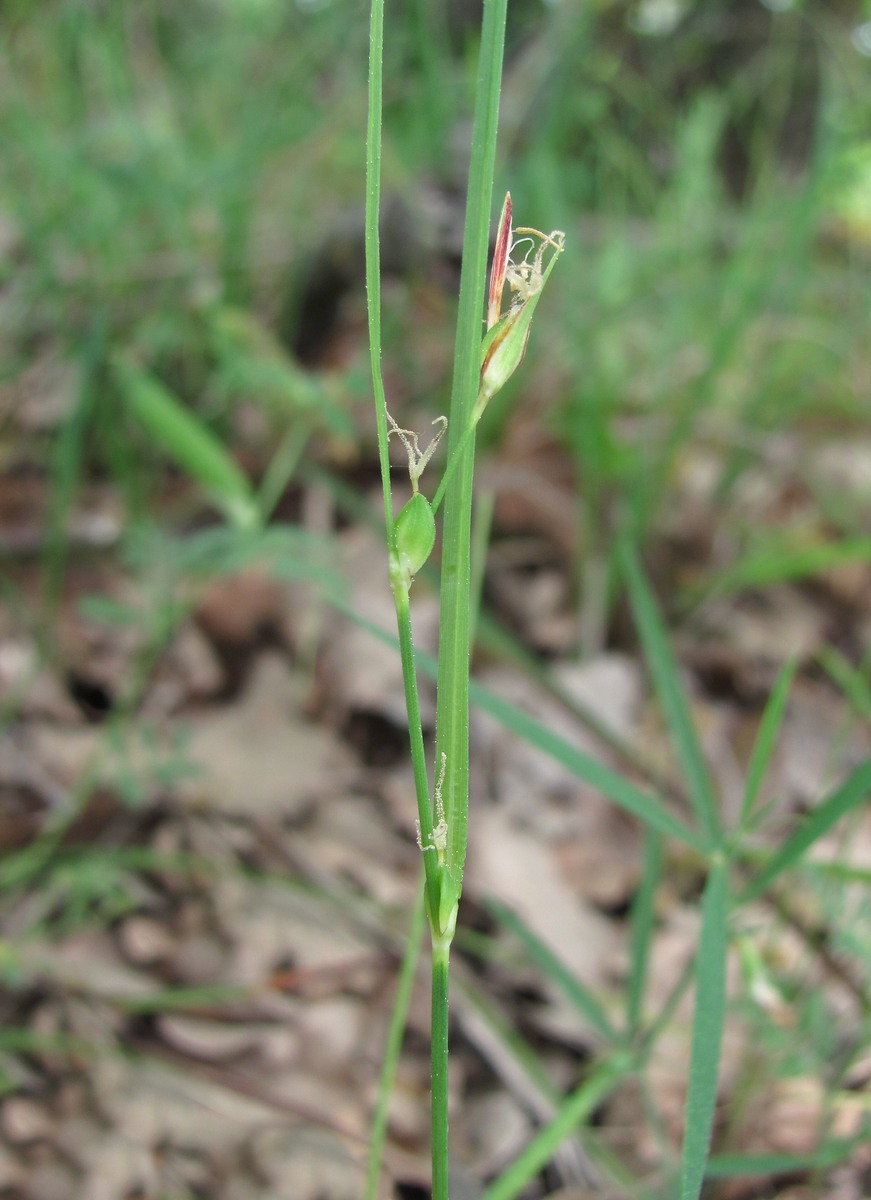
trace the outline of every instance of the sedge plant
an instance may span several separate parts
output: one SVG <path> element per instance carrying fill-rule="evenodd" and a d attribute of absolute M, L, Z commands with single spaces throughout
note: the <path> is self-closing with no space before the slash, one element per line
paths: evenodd
<path fill-rule="evenodd" d="M 374 0 L 371 10 L 369 104 L 367 143 L 366 264 L 371 359 L 384 501 L 389 580 L 397 621 L 418 813 L 418 838 L 425 873 L 424 896 L 432 950 L 432 1192 L 434 1200 L 448 1198 L 448 978 L 450 949 L 455 932 L 466 850 L 469 795 L 469 675 L 471 628 L 471 519 L 475 429 L 491 398 L 501 389 L 522 361 L 535 307 L 563 246 L 563 234 L 513 227 L 510 195 L 505 198 L 499 223 L 487 305 L 486 330 L 481 338 L 507 0 L 485 1 L 477 83 L 450 412 L 436 419 L 437 437 L 422 451 L 415 432 L 401 429 L 389 412 L 381 370 L 379 221 L 384 20 L 384 0 Z M 436 764 L 430 781 L 419 706 L 409 594 L 415 576 L 429 559 L 436 541 L 436 512 L 443 511 L 440 604 L 440 640 L 437 685 Z M 398 436 L 407 453 L 412 497 L 397 515 L 394 510 L 388 440 Z M 440 437 L 447 432 L 447 467 L 431 503 L 420 489 L 421 477 Z M 506 312 L 502 310 L 505 287 L 512 297 Z M 527 252 L 517 260 L 518 246 Z"/>
<path fill-rule="evenodd" d="M 683 1144 L 679 1162 L 664 1153 L 666 1196 L 697 1200 L 707 1178 L 785 1168 L 783 1158 L 711 1153 L 717 1111 L 719 1062 L 727 1005 L 726 966 L 734 919 L 744 905 L 766 894 L 842 817 L 864 804 L 871 786 L 871 759 L 857 765 L 769 856 L 747 842 L 767 813 L 759 802 L 760 786 L 786 703 L 793 670 L 786 670 L 772 693 L 749 769 L 740 817 L 734 829 L 726 826 L 666 633 L 632 544 L 617 538 L 615 554 L 683 783 L 676 804 L 637 784 L 469 678 L 474 586 L 470 561 L 472 489 L 476 429 L 490 401 L 521 363 L 538 301 L 563 248 L 563 235 L 514 226 L 510 197 L 502 206 L 487 294 L 486 277 L 506 0 L 485 0 L 451 402 L 448 415 L 434 417 L 435 436 L 423 450 L 417 432 L 403 428 L 389 413 L 381 372 L 379 237 L 383 0 L 373 0 L 367 171 L 367 277 L 372 365 L 382 478 L 388 560 L 407 703 L 424 887 L 412 917 L 384 1065 L 365 1196 L 374 1200 L 378 1184 L 378 1147 L 384 1144 L 390 1077 L 397 1060 L 422 928 L 429 925 L 432 959 L 432 1196 L 448 1200 L 448 968 L 463 880 L 469 800 L 468 709 L 470 700 L 643 823 L 647 834 L 643 879 L 631 913 L 631 967 L 622 1019 L 605 1010 L 510 913 L 494 910 L 495 919 L 523 944 L 536 966 L 563 990 L 598 1037 L 603 1052 L 565 1096 L 549 1085 L 542 1092 L 548 1111 L 535 1137 L 482 1195 L 482 1200 L 513 1200 L 560 1147 L 627 1076 L 643 1079 L 647 1057 L 689 986 L 695 987 Z M 274 499 L 300 455 L 279 453 L 258 493 L 218 441 L 163 387 L 120 354 L 113 359 L 114 375 L 131 409 L 152 439 L 207 491 L 245 543 L 262 542 Z M 648 982 L 655 925 L 655 898 L 666 868 L 662 844 L 665 837 L 683 846 L 704 876 L 697 953 L 663 1004 L 652 1013 Z M 442 524 L 439 660 L 435 665 L 413 649 L 410 595 L 415 576 L 435 551 L 438 519 Z M 428 765 L 418 702 L 416 666 L 437 676 L 437 746 L 433 766 Z M 406 449 L 412 497 L 397 514 L 393 501 L 388 446 L 392 436 Z M 423 476 L 443 435 L 447 442 L 446 467 L 432 491 Z M 828 1139 L 813 1162 L 822 1163 L 845 1150 Z M 753 949 L 745 936 L 742 955 L 752 963 Z M 542 1090 L 541 1071 L 529 1084 Z"/>
<path fill-rule="evenodd" d="M 371 11 L 366 216 L 366 266 L 371 362 L 383 492 L 389 580 L 395 608 L 408 718 L 424 882 L 423 911 L 429 926 L 432 958 L 431 1105 L 432 1197 L 448 1200 L 448 990 L 450 957 L 463 881 L 469 807 L 469 698 L 642 821 L 647 831 L 644 879 L 632 912 L 632 962 L 623 1027 L 616 1027 L 592 996 L 576 985 L 568 988 L 585 1021 L 598 1031 L 606 1050 L 597 1066 L 562 1101 L 516 1161 L 482 1193 L 484 1200 L 511 1200 L 529 1182 L 558 1146 L 626 1076 L 643 1074 L 649 1051 L 688 986 L 695 988 L 681 1158 L 667 1169 L 667 1193 L 683 1200 L 698 1200 L 708 1174 L 742 1172 L 759 1163 L 710 1159 L 718 1095 L 720 1057 L 727 1007 L 727 962 L 733 917 L 741 906 L 763 893 L 840 819 L 864 800 L 871 785 L 871 759 L 860 764 L 771 855 L 748 883 L 744 875 L 747 838 L 762 818 L 756 799 L 788 695 L 793 668 L 786 668 L 771 697 L 748 776 L 738 828 L 728 827 L 654 599 L 627 531 L 615 541 L 616 559 L 683 782 L 683 815 L 678 816 L 653 793 L 639 790 L 627 777 L 594 760 L 469 680 L 472 621 L 471 518 L 476 428 L 489 403 L 521 364 L 538 300 L 564 246 L 564 234 L 514 226 L 510 195 L 505 199 L 497 228 L 488 295 L 485 286 L 507 0 L 485 0 L 477 81 L 450 408 L 447 416 L 435 416 L 435 438 L 422 450 L 416 432 L 402 428 L 389 412 L 381 370 L 379 209 L 382 117 L 383 0 L 373 0 Z M 697 953 L 658 1014 L 644 1014 L 656 893 L 664 870 L 661 836 L 681 841 L 697 859 L 704 876 Z M 437 541 L 436 517 L 441 517 L 440 610 L 435 761 L 429 770 L 420 717 L 410 599 L 414 577 L 429 560 Z M 398 437 L 407 455 L 412 497 L 397 514 L 393 503 L 389 451 L 390 436 Z M 447 442 L 446 466 L 430 500 L 421 488 L 423 474 L 443 434 Z M 409 952 L 391 1032 L 386 1073 L 395 1062 L 412 959 Z M 566 981 L 547 954 L 536 953 L 539 966 Z M 377 1162 L 371 1159 L 366 1200 L 376 1194 Z M 384 1104 L 376 1121 L 375 1154 L 384 1129 Z M 411 929 L 410 943 L 416 940 L 420 909 Z M 382 1077 L 382 1102 L 389 1085 Z"/>

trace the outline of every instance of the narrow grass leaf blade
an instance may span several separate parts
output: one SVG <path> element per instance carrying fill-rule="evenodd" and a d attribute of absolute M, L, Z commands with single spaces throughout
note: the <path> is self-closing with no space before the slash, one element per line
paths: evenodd
<path fill-rule="evenodd" d="M 616 804 L 642 821 L 645 825 L 700 850 L 704 850 L 704 840 L 669 811 L 657 797 L 634 786 L 627 778 L 580 750 L 520 709 L 474 681 L 470 684 L 470 699 L 475 705 L 496 718 L 500 723 L 549 755 L 575 775 L 599 790 Z M 418 655 L 420 663 L 424 665 L 423 655 Z"/>
<path fill-rule="evenodd" d="M 509 1168 L 483 1192 L 480 1200 L 513 1200 L 549 1160 L 558 1146 L 573 1130 L 586 1121 L 600 1103 L 631 1069 L 629 1061 L 621 1056 L 603 1063 L 573 1092 L 565 1100 L 553 1120 L 545 1126 Z"/>
<path fill-rule="evenodd" d="M 785 665 L 778 677 L 762 716 L 748 767 L 740 817 L 739 828 L 746 829 L 751 820 L 764 776 L 773 751 L 777 736 L 785 713 L 788 698 L 798 662 L 794 659 Z"/>
<path fill-rule="evenodd" d="M 836 862 L 820 862 L 814 861 L 806 864 L 806 868 L 822 878 L 834 880 L 845 883 L 858 883 L 867 887 L 871 887 L 871 868 L 862 868 Z"/>
<path fill-rule="evenodd" d="M 459 897 L 465 864 L 469 797 L 469 684 L 471 641 L 471 591 L 470 550 L 474 439 L 463 443 L 478 389 L 480 337 L 486 279 L 486 267 L 508 0 L 484 0 L 473 118 L 448 437 L 448 457 L 462 445 L 455 476 L 445 492 L 442 534 L 442 566 L 439 599 L 440 619 L 437 686 L 436 761 L 444 766 L 440 791 L 447 831 L 445 876 Z M 448 938 L 440 948 L 433 939 L 432 956 L 432 1188 L 432 1200 L 448 1200 L 448 1096 L 447 1092 L 448 978 Z"/>
<path fill-rule="evenodd" d="M 858 1139 L 838 1139 L 827 1143 L 814 1153 L 803 1155 L 775 1154 L 727 1154 L 712 1156 L 707 1164 L 706 1178 L 729 1178 L 758 1175 L 762 1176 L 827 1168 L 834 1166 L 845 1160 L 856 1146 Z"/>
<path fill-rule="evenodd" d="M 726 1003 L 726 960 L 728 943 L 727 928 L 729 908 L 727 863 L 719 857 L 712 864 L 702 903 L 702 926 L 696 962 L 696 995 L 693 1023 L 689 1084 L 686 1103 L 679 1200 L 698 1200 L 705 1175 L 715 1111 L 720 1055 Z"/>
<path fill-rule="evenodd" d="M 871 537 L 850 537 L 837 542 L 798 547 L 778 545 L 745 559 L 726 571 L 710 579 L 691 599 L 695 602 L 709 595 L 721 595 L 749 588 L 770 586 L 777 583 L 819 575 L 842 566 L 857 562 L 867 562 L 871 556 Z"/>
<path fill-rule="evenodd" d="M 568 969 L 553 952 L 511 909 L 496 900 L 486 900 L 486 907 L 498 922 L 520 942 L 529 957 L 541 970 L 563 993 L 604 1041 L 613 1046 L 622 1039 L 597 999 Z"/>
<path fill-rule="evenodd" d="M 699 825 L 711 847 L 718 845 L 721 838 L 715 793 L 689 709 L 688 703 L 654 598 L 632 547 L 625 539 L 619 548 L 621 566 L 649 670 L 670 731 L 676 753 Z"/>
<path fill-rule="evenodd" d="M 645 841 L 643 875 L 632 906 L 631 919 L 630 973 L 627 991 L 627 1029 L 631 1038 L 638 1032 L 642 1018 L 642 1007 L 655 920 L 655 894 L 661 878 L 663 861 L 662 838 L 658 832 L 648 828 Z"/>
<path fill-rule="evenodd" d="M 436 760 L 446 764 L 442 793 L 448 832 L 446 863 L 458 887 L 462 884 L 467 841 L 469 764 L 470 597 L 471 593 L 470 534 L 475 446 L 474 434 L 466 441 L 479 386 L 481 328 L 485 305 L 486 275 L 507 5 L 507 0 L 484 0 L 468 182 L 447 451 L 448 462 L 456 452 L 459 463 L 444 496 L 440 596 L 439 664 L 437 686 Z"/>
<path fill-rule="evenodd" d="M 838 651 L 830 646 L 824 646 L 819 649 L 817 656 L 819 663 L 837 686 L 841 689 L 856 713 L 865 720 L 871 721 L 871 687 L 865 676 L 867 672 L 867 662 L 864 671 L 855 667 Z"/>
<path fill-rule="evenodd" d="M 190 411 L 183 402 L 152 376 L 121 360 L 115 362 L 115 373 L 128 404 L 146 431 L 179 466 L 211 493 L 215 501 L 233 522 L 248 527 L 256 523 L 257 509 L 252 490 L 247 478 L 221 443 Z"/>
<path fill-rule="evenodd" d="M 761 894 L 773 881 L 781 873 L 798 862 L 809 848 L 828 832 L 837 821 L 848 812 L 871 798 L 871 759 L 865 759 L 832 794 L 810 813 L 739 896 L 739 902 L 743 903 Z"/>

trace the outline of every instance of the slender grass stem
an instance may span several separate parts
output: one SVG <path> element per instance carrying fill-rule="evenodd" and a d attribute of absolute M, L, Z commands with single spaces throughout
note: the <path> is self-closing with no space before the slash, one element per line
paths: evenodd
<path fill-rule="evenodd" d="M 432 501 L 433 512 L 438 512 L 444 499 L 448 487 L 467 449 L 474 450 L 473 441 L 476 432 L 478 421 L 473 419 L 466 428 L 464 433 L 449 458 L 444 472 Z"/>
<path fill-rule="evenodd" d="M 482 327 L 507 0 L 485 0 L 478 72 L 464 238 L 448 440 L 448 463 L 456 456 L 457 468 L 444 493 L 444 514 L 440 610 L 440 631 L 437 700 L 437 762 L 445 764 L 442 798 L 447 829 L 446 872 L 459 896 L 466 854 L 469 792 L 469 680 L 471 625 L 471 516 L 474 451 L 473 412 L 479 388 Z M 433 938 L 432 1116 L 433 1200 L 448 1200 L 447 1158 L 448 1116 L 448 972 L 450 938 Z"/>
<path fill-rule="evenodd" d="M 474 438 L 468 434 L 478 393 L 485 288 L 507 0 L 485 0 L 475 106 L 448 439 L 448 463 L 457 452 L 457 465 L 444 497 L 444 508 L 437 715 L 437 760 L 445 754 L 446 768 L 443 795 L 448 832 L 447 865 L 458 886 L 462 883 L 467 837 L 468 795 L 468 722 L 470 634 L 470 539 Z"/>
<path fill-rule="evenodd" d="M 432 1200 L 448 1200 L 449 1190 L 448 1178 L 449 1156 L 448 1125 L 448 1040 L 450 939 L 434 940 L 432 955 L 431 1028 L 432 1111 L 431 1141 L 432 1171 Z"/>
<path fill-rule="evenodd" d="M 386 396 L 381 369 L 381 332 L 380 239 L 379 234 L 382 101 L 382 71 L 384 24 L 384 0 L 373 0 L 370 27 L 370 65 L 368 103 L 365 242 L 367 299 L 371 368 L 374 389 L 388 556 L 391 566 L 391 584 L 396 612 L 420 832 L 422 844 L 428 845 L 432 842 L 433 824 L 416 677 L 408 588 L 393 570 L 397 555 L 388 447 L 389 435 Z M 430 908 L 438 904 L 438 865 L 433 854 L 423 854 Z"/>
<path fill-rule="evenodd" d="M 388 450 L 389 422 L 381 365 L 379 230 L 384 0 L 373 0 L 371 13 L 366 205 L 366 267 L 370 349 L 391 584 L 396 610 L 426 882 L 426 906 L 432 933 L 432 1126 L 433 1200 L 448 1200 L 448 989 L 449 955 L 465 861 L 468 809 L 469 670 L 471 623 L 470 525 L 474 458 L 474 409 L 479 386 L 482 326 L 507 0 L 485 0 L 476 93 L 449 428 L 450 481 L 438 494 L 444 497 L 444 524 L 440 605 L 441 624 L 438 679 L 435 807 L 438 815 L 438 838 L 433 827 L 433 806 L 429 793 L 418 699 L 408 592 L 410 580 L 402 571 L 392 499 Z"/>
<path fill-rule="evenodd" d="M 417 801 L 421 845 L 427 847 L 433 844 L 433 816 L 429 793 L 425 752 L 414 656 L 414 648 L 408 594 L 399 587 L 394 587 L 394 597 L 400 646 L 400 651 L 415 789 Z M 435 853 L 423 853 L 427 889 L 430 899 L 430 907 L 438 904 L 438 864 Z"/>
<path fill-rule="evenodd" d="M 382 89 L 384 23 L 384 0 L 372 0 L 370 27 L 370 51 L 368 99 L 365 242 L 367 310 L 371 368 L 375 397 L 376 419 L 388 549 L 395 549 L 395 536 L 393 531 L 392 498 L 388 447 L 389 439 L 386 397 L 381 370 L 381 298 L 379 221 L 381 185 L 380 172 L 382 148 L 381 128 L 383 111 Z"/>

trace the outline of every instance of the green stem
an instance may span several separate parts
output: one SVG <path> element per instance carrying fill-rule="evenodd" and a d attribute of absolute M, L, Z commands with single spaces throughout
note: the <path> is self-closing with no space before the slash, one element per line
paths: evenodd
<path fill-rule="evenodd" d="M 432 951 L 431 1090 L 431 1116 L 432 1200 L 448 1200 L 449 1193 L 448 1176 L 448 1031 L 450 938 L 439 940 L 434 938 Z"/>
<path fill-rule="evenodd" d="M 474 118 L 464 238 L 448 443 L 450 486 L 445 486 L 440 611 L 436 762 L 445 764 L 442 798 L 447 829 L 446 855 L 438 855 L 447 895 L 459 898 L 465 859 L 468 821 L 470 614 L 471 569 L 470 558 L 472 481 L 474 462 L 474 409 L 479 387 L 482 328 L 507 0 L 485 0 Z M 448 989 L 449 951 L 457 905 L 454 899 L 452 919 L 442 910 L 436 923 L 431 909 L 432 946 L 432 1129 L 433 1200 L 448 1200 Z"/>
<path fill-rule="evenodd" d="M 440 605 L 441 622 L 438 683 L 436 773 L 446 764 L 442 795 L 447 831 L 446 845 L 423 853 L 428 913 L 432 935 L 432 1128 L 433 1200 L 448 1200 L 448 986 L 449 954 L 465 858 L 468 800 L 468 710 L 470 638 L 470 536 L 475 410 L 478 392 L 484 298 L 507 0 L 485 0 L 474 118 L 451 405 L 448 456 L 453 477 L 444 487 L 445 507 Z M 407 583 L 399 572 L 390 478 L 387 405 L 381 370 L 379 210 L 382 112 L 383 0 L 372 0 L 367 140 L 366 267 L 370 349 L 391 583 L 396 608 L 422 845 L 433 845 L 433 816 L 429 795 L 416 681 Z"/>
<path fill-rule="evenodd" d="M 408 591 L 398 580 L 393 586 L 393 592 L 400 646 L 400 653 L 416 796 L 421 843 L 425 847 L 433 844 L 433 815 L 430 797 L 416 673 Z M 437 856 L 431 852 L 424 852 L 423 857 L 430 912 L 438 911 L 440 888 Z"/>
<path fill-rule="evenodd" d="M 470 604 L 471 618 L 470 641 L 473 646 L 476 642 L 478 625 L 481 612 L 487 555 L 495 506 L 495 494 L 491 489 L 478 494 L 473 515 L 471 535 L 471 597 Z"/>
<path fill-rule="evenodd" d="M 436 491 L 431 504 L 433 512 L 437 513 L 443 501 L 449 484 L 467 448 L 471 445 L 478 423 L 478 418 L 473 417 L 459 443 L 452 452 Z"/>
<path fill-rule="evenodd" d="M 365 243 L 367 308 L 371 370 L 375 397 L 380 467 L 385 509 L 385 520 L 388 548 L 392 554 L 395 550 L 395 536 L 393 528 L 391 480 L 388 448 L 389 438 L 386 397 L 382 376 L 380 248 L 379 228 L 382 103 L 383 37 L 384 0 L 372 0 L 370 28 L 370 49 L 367 138 Z"/>
<path fill-rule="evenodd" d="M 468 710 L 470 639 L 470 539 L 472 484 L 474 461 L 473 413 L 478 391 L 490 220 L 507 0 L 485 0 L 474 118 L 449 429 L 448 462 L 454 475 L 445 491 L 444 508 L 437 713 L 437 763 L 444 753 L 446 766 L 443 795 L 448 832 L 447 867 L 457 886 L 461 886 L 466 852 L 468 805 Z M 457 453 L 457 467 L 451 464 Z"/>
<path fill-rule="evenodd" d="M 394 523 L 388 446 L 389 438 L 386 396 L 382 374 L 380 248 L 379 234 L 383 47 L 384 25 L 384 0 L 373 0 L 370 27 L 370 63 L 368 101 L 365 240 L 367 299 L 371 369 L 373 384 L 390 574 L 400 642 L 403 679 L 408 717 L 418 816 L 423 846 L 431 843 L 433 825 L 416 678 L 408 589 L 394 568 L 398 558 Z M 439 884 L 438 866 L 433 853 L 423 855 L 431 911 L 438 908 Z"/>

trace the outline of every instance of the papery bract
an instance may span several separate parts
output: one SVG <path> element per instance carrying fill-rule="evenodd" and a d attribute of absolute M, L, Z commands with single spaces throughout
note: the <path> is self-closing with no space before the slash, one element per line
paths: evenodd
<path fill-rule="evenodd" d="M 510 255 L 511 230 L 511 199 L 507 194 L 502 212 L 491 274 L 488 308 L 488 329 L 482 344 L 481 377 L 474 415 L 477 421 L 489 400 L 503 387 L 522 361 L 528 340 L 533 313 L 545 284 L 564 246 L 564 235 L 559 230 L 547 235 L 535 230 L 524 228 L 517 231 L 541 240 L 533 261 L 512 262 Z M 516 295 L 507 313 L 499 317 L 504 287 L 506 283 Z M 549 247 L 553 252 L 545 266 L 544 256 Z"/>

